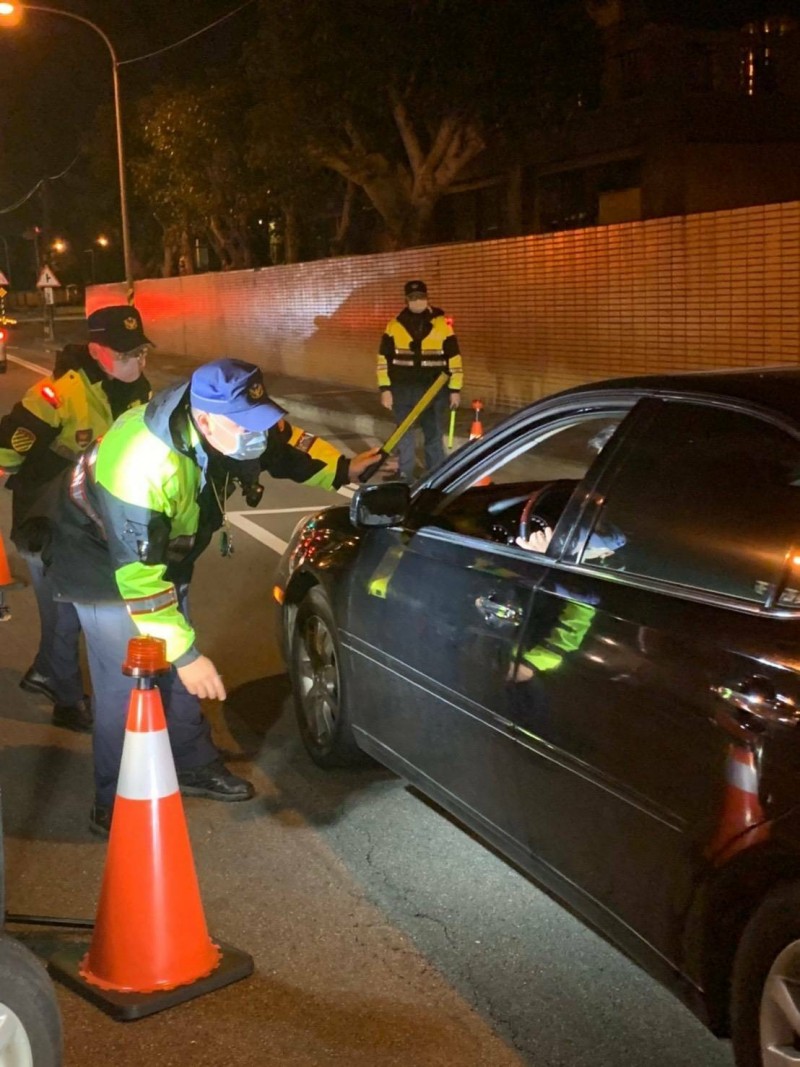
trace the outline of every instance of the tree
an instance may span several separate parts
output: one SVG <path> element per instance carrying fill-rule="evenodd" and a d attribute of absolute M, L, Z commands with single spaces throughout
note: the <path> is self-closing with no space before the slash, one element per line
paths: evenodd
<path fill-rule="evenodd" d="M 248 166 L 243 117 L 247 106 L 246 89 L 240 78 L 219 76 L 206 88 L 160 86 L 138 104 L 141 146 L 130 161 L 137 192 L 146 199 L 163 232 L 165 272 L 174 273 L 176 261 L 182 257 L 188 270 L 192 270 L 192 241 L 199 236 L 208 241 L 224 270 L 248 268 L 254 264 L 252 218 L 262 203 L 264 192 L 263 179 Z"/>
<path fill-rule="evenodd" d="M 324 166 L 364 192 L 382 218 L 392 247 L 412 245 L 425 241 L 437 202 L 485 149 L 490 138 L 514 138 L 521 131 L 551 130 L 574 103 L 590 67 L 565 59 L 585 54 L 584 42 L 592 40 L 593 27 L 580 3 L 566 0 L 355 0 L 343 4 L 336 0 L 262 0 L 259 38 L 246 48 L 245 65 L 256 103 L 252 115 L 253 130 L 279 143 L 284 154 L 292 152 Z"/>

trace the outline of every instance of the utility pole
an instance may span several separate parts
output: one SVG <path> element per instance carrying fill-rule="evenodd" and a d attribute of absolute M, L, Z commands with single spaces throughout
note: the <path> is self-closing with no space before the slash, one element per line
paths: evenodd
<path fill-rule="evenodd" d="M 42 210 L 42 234 L 45 252 L 45 265 L 49 266 L 51 239 L 51 200 L 49 179 L 45 178 L 42 182 L 41 192 Z M 54 305 L 47 302 L 45 290 L 41 290 L 44 330 L 44 340 L 53 341 L 55 336 L 54 323 Z"/>

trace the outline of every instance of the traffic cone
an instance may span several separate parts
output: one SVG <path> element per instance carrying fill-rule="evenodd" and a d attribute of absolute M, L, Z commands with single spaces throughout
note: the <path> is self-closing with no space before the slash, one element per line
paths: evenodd
<path fill-rule="evenodd" d="M 473 419 L 470 429 L 469 440 L 475 440 L 483 437 L 483 428 L 481 418 L 481 412 L 483 409 L 483 402 L 479 399 L 472 401 Z M 487 486 L 492 484 L 491 477 L 485 476 L 472 483 L 472 486 Z"/>
<path fill-rule="evenodd" d="M 727 755 L 725 773 L 726 782 L 721 813 L 716 830 L 705 851 L 706 856 L 717 864 L 727 861 L 736 852 L 767 839 L 772 831 L 759 800 L 758 777 L 755 755 L 751 747 L 740 744 L 731 744 Z"/>
<path fill-rule="evenodd" d="M 241 951 L 216 945 L 208 935 L 161 698 L 154 676 L 169 670 L 163 639 L 132 638 L 123 672 L 136 677 L 137 687 L 132 691 L 103 881 L 93 936 L 87 951 L 66 949 L 49 962 L 56 976 L 114 1016 L 123 1019 L 138 1019 L 252 974 L 253 959 Z"/>
<path fill-rule="evenodd" d="M 476 399 L 471 404 L 474 413 L 469 435 L 470 440 L 482 438 L 483 434 L 483 428 L 480 414 L 483 409 L 483 403 L 480 399 Z"/>
<path fill-rule="evenodd" d="M 21 588 L 24 583 L 15 581 L 11 573 L 2 536 L 0 533 L 0 622 L 5 622 L 11 620 L 11 612 L 10 608 L 5 601 L 5 591 L 9 589 Z"/>

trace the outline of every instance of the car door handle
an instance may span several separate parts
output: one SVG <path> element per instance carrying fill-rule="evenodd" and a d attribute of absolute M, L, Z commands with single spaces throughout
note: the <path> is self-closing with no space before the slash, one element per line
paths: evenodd
<path fill-rule="evenodd" d="M 721 685 L 711 687 L 712 692 L 723 701 L 748 717 L 764 724 L 796 725 L 800 716 L 795 702 L 790 698 L 778 693 L 770 680 L 760 676 L 754 676 L 729 686 Z"/>
<path fill-rule="evenodd" d="M 475 601 L 475 606 L 486 622 L 507 623 L 519 626 L 522 614 L 520 609 L 502 601 L 495 599 L 493 595 L 479 596 Z"/>

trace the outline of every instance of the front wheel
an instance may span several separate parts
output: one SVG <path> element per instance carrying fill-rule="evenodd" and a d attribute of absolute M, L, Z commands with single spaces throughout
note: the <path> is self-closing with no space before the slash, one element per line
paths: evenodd
<path fill-rule="evenodd" d="M 341 653 L 336 624 L 327 598 L 320 588 L 312 588 L 300 603 L 297 613 L 293 638 L 290 666 L 295 711 L 303 744 L 314 762 L 324 768 L 351 766 L 367 762 L 367 758 L 356 744 L 351 727 L 342 670 Z"/>
<path fill-rule="evenodd" d="M 62 1038 L 60 1017 L 54 989 L 45 969 L 25 947 L 10 937 L 0 935 L 0 1067 L 59 1067 L 62 1063 Z"/>
<path fill-rule="evenodd" d="M 800 883 L 788 883 L 778 887 L 768 895 L 747 926 L 736 954 L 732 987 L 732 1032 L 736 1067 L 786 1067 L 800 1063 Z"/>

